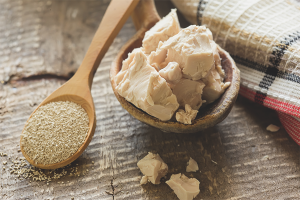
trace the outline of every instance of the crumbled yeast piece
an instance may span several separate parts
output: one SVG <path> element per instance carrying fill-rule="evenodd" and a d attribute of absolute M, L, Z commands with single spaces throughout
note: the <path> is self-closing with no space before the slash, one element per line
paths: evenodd
<path fill-rule="evenodd" d="M 179 107 L 176 97 L 172 92 L 165 79 L 163 79 L 155 69 L 147 62 L 147 58 L 145 54 L 139 49 L 135 49 L 128 57 L 123 63 L 122 70 L 116 75 L 115 80 L 117 85 L 116 89 L 118 93 L 122 96 L 128 101 L 132 103 L 137 107 L 140 108 L 149 114 L 163 121 L 170 120 L 174 113 Z"/>
<path fill-rule="evenodd" d="M 193 109 L 189 106 L 191 105 L 186 104 L 185 107 L 185 111 L 181 109 L 180 108 L 176 114 L 176 120 L 179 122 L 186 124 L 192 124 L 192 119 L 193 121 L 196 117 L 198 112 L 198 110 L 191 110 Z"/>
<path fill-rule="evenodd" d="M 221 96 L 224 92 L 230 85 L 230 82 L 228 82 L 224 83 L 220 74 L 216 69 L 212 69 L 207 77 L 202 79 L 205 85 L 205 86 L 203 89 L 202 99 L 206 101 L 207 103 L 211 103 L 213 102 Z"/>
<path fill-rule="evenodd" d="M 223 70 L 222 70 L 221 63 L 221 59 L 219 53 L 218 47 L 216 43 L 212 40 L 212 37 L 211 32 L 209 30 L 208 28 L 206 32 L 211 36 L 207 36 L 210 38 L 211 38 L 210 40 L 210 44 L 213 52 L 214 62 L 215 60 L 215 64 L 216 68 L 218 65 L 218 70 L 221 70 L 219 73 L 223 75 L 221 76 L 224 77 L 224 75 L 225 75 Z M 207 32 L 209 31 L 210 33 Z"/>
<path fill-rule="evenodd" d="M 196 161 L 193 159 L 191 157 L 186 168 L 186 172 L 197 172 L 195 171 L 199 170 L 198 165 Z"/>
<path fill-rule="evenodd" d="M 148 181 L 148 177 L 147 176 L 143 176 L 141 179 L 140 184 L 142 185 L 147 183 Z"/>
<path fill-rule="evenodd" d="M 137 165 L 140 169 L 141 171 L 144 175 L 142 178 L 140 183 L 142 184 L 146 184 L 147 182 L 147 180 L 153 183 L 154 184 L 158 184 L 160 183 L 160 179 L 166 175 L 168 171 L 168 167 L 166 163 L 164 163 L 164 162 L 158 154 L 152 154 L 150 151 L 147 156 L 146 156 L 137 163 Z"/>
<path fill-rule="evenodd" d="M 223 82 L 225 75 L 224 71 L 222 68 L 221 63 L 221 59 L 218 52 L 218 48 L 215 42 L 211 41 L 211 45 L 213 52 L 214 57 L 215 65 L 211 70 L 208 75 L 208 76 L 202 79 L 205 84 L 205 86 L 203 90 L 202 99 L 206 101 L 207 103 L 211 103 L 218 99 L 230 85 L 230 81 L 225 83 Z"/>
<path fill-rule="evenodd" d="M 194 80 L 198 80 L 207 76 L 209 71 L 214 65 L 214 57 L 210 39 L 209 34 L 204 26 L 191 25 L 191 26 L 181 30 L 178 34 L 170 38 L 157 48 L 155 52 L 151 52 L 149 59 L 151 65 L 154 64 L 159 66 L 159 68 L 163 68 L 165 64 L 161 63 L 177 62 L 183 73 L 183 77 L 188 78 Z"/>
<path fill-rule="evenodd" d="M 178 63 L 174 62 L 169 62 L 167 66 L 159 71 L 160 76 L 165 79 L 168 83 L 172 83 L 176 84 L 182 77 L 182 73 L 180 68 L 179 67 Z"/>
<path fill-rule="evenodd" d="M 151 51 L 155 51 L 158 46 L 159 42 L 161 41 L 163 42 L 167 40 L 171 37 L 177 34 L 180 30 L 180 26 L 178 20 L 177 14 L 176 13 L 176 9 L 172 9 L 170 13 L 154 25 L 150 30 L 145 33 L 145 36 L 142 42 L 143 47 L 143 51 L 147 54 L 151 54 Z"/>
<path fill-rule="evenodd" d="M 276 132 L 281 128 L 275 125 L 271 124 L 265 129 L 271 132 Z"/>
<path fill-rule="evenodd" d="M 171 180 L 166 181 L 166 182 L 171 188 L 180 200 L 191 200 L 196 197 L 199 193 L 200 191 L 199 186 L 200 182 L 196 179 L 194 178 L 190 178 L 190 179 L 183 174 L 179 173 L 180 174 L 173 174 L 170 179 Z"/>
<path fill-rule="evenodd" d="M 189 104 L 193 110 L 198 110 L 201 106 L 203 102 L 202 101 L 202 95 L 203 89 L 205 85 L 202 81 L 194 81 L 189 79 L 183 78 L 181 79 L 180 79 L 178 83 L 174 85 L 170 85 L 172 89 L 174 95 L 176 95 L 177 99 L 178 102 L 181 108 L 185 108 L 185 104 Z"/>

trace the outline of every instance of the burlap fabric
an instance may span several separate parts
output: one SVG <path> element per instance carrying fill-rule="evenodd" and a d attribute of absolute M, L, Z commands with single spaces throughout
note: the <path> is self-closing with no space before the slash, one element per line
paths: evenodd
<path fill-rule="evenodd" d="M 175 5 L 183 14 L 190 23 L 207 26 L 212 32 L 217 43 L 231 54 L 241 72 L 241 84 L 240 95 L 244 96 L 251 100 L 277 111 L 282 124 L 291 137 L 300 145 L 300 62 L 300 5 L 297 1 L 277 0 L 253 0 L 249 1 L 239 0 L 172 0 Z"/>

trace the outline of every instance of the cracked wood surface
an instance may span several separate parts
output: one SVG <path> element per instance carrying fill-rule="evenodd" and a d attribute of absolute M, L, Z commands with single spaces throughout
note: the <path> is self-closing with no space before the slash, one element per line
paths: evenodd
<path fill-rule="evenodd" d="M 194 199 L 299 199 L 300 180 L 299 161 L 300 152 L 299 148 L 282 128 L 276 134 L 264 130 L 270 123 L 281 125 L 275 112 L 247 100 L 239 97 L 230 115 L 220 124 L 203 132 L 189 135 L 166 133 L 141 123 L 129 115 L 120 105 L 114 95 L 109 82 L 109 69 L 112 61 L 120 48 L 135 32 L 132 20 L 128 20 L 104 58 L 95 76 L 92 91 L 96 108 L 97 126 L 94 137 L 86 151 L 70 166 L 66 168 L 68 175 L 53 180 L 49 183 L 18 178 L 17 174 L 10 173 L 8 169 L 13 158 L 22 156 L 19 150 L 19 138 L 26 120 L 37 105 L 48 95 L 63 83 L 78 67 L 107 6 L 110 1 L 72 1 L 0 0 L 0 142 L 0 153 L 7 153 L 8 156 L 0 156 L 0 199 L 72 199 L 148 199 L 176 199 L 175 195 L 165 183 L 173 173 L 183 173 L 189 177 L 196 177 L 200 182 L 200 194 Z M 136 163 L 150 151 L 159 154 L 169 167 L 169 172 L 160 185 L 147 184 L 140 187 L 139 182 L 142 176 Z M 185 168 L 190 156 L 198 162 L 200 171 L 193 173 L 186 173 Z M 156 1 L 160 15 L 165 15 L 173 5 L 167 1 Z M 69 176 L 72 167 L 78 168 L 78 176 Z"/>

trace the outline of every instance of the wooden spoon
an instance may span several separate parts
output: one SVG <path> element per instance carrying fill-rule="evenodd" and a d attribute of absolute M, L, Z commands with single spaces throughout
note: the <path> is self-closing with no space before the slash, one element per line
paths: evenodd
<path fill-rule="evenodd" d="M 231 82 L 231 84 L 222 96 L 214 102 L 205 107 L 201 108 L 200 109 L 196 118 L 191 125 L 187 125 L 174 121 L 161 121 L 158 119 L 149 115 L 140 109 L 139 109 L 119 95 L 115 88 L 117 86 L 114 80 L 115 75 L 122 69 L 122 61 L 127 58 L 129 52 L 130 52 L 135 48 L 142 47 L 142 41 L 146 31 L 150 29 L 154 24 L 160 20 L 160 18 L 157 13 L 153 0 L 141 0 L 134 11 L 132 17 L 137 30 L 137 33 L 123 47 L 118 54 L 112 65 L 110 73 L 111 84 L 115 95 L 123 107 L 133 116 L 137 119 L 145 123 L 158 128 L 165 132 L 186 133 L 191 133 L 198 132 L 213 126 L 225 119 L 228 115 L 233 106 L 238 94 L 240 83 L 240 73 L 233 60 L 228 53 L 219 47 L 218 47 L 220 56 L 222 59 L 222 68 L 224 69 L 226 76 L 224 82 Z"/>
<path fill-rule="evenodd" d="M 28 156 L 24 151 L 22 144 L 22 134 L 21 137 L 21 151 L 29 163 L 39 168 L 48 169 L 56 169 L 65 166 L 69 164 L 79 157 L 89 144 L 95 131 L 96 125 L 95 109 L 91 93 L 92 80 L 102 58 L 103 58 L 109 47 L 127 19 L 138 3 L 138 0 L 113 0 L 109 5 L 89 48 L 85 56 L 81 65 L 73 77 L 50 95 L 36 108 L 29 118 L 30 119 L 35 111 L 41 106 L 50 102 L 61 101 L 72 101 L 82 106 L 88 114 L 89 120 L 89 132 L 84 142 L 75 154 L 65 160 L 58 163 L 46 165 L 41 164 L 37 164 L 31 159 Z"/>

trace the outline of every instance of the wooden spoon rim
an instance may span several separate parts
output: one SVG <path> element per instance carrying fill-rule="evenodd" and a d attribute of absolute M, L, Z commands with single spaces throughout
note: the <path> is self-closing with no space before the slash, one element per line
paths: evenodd
<path fill-rule="evenodd" d="M 113 91 L 118 100 L 124 109 L 126 109 L 132 116 L 141 121 L 147 124 L 155 127 L 160 129 L 165 132 L 186 133 L 191 133 L 198 132 L 205 129 L 213 126 L 225 119 L 228 115 L 237 97 L 240 85 L 240 72 L 235 63 L 228 53 L 220 47 L 218 45 L 218 49 L 221 57 L 223 58 L 222 63 L 229 62 L 231 69 L 230 80 L 225 80 L 231 82 L 231 84 L 226 90 L 222 96 L 212 104 L 220 103 L 212 110 L 211 114 L 204 116 L 206 117 L 196 118 L 191 125 L 188 125 L 177 122 L 169 121 L 162 121 L 148 114 L 135 106 L 129 102 L 123 97 L 119 95 L 115 88 L 117 86 L 114 80 L 114 78 L 121 69 L 122 62 L 127 56 L 128 52 L 134 48 L 132 47 L 137 47 L 137 43 L 143 38 L 145 33 L 148 30 L 145 28 L 141 28 L 123 47 L 118 54 L 112 65 L 110 72 L 110 79 Z M 227 79 L 229 74 L 226 74 Z"/>

